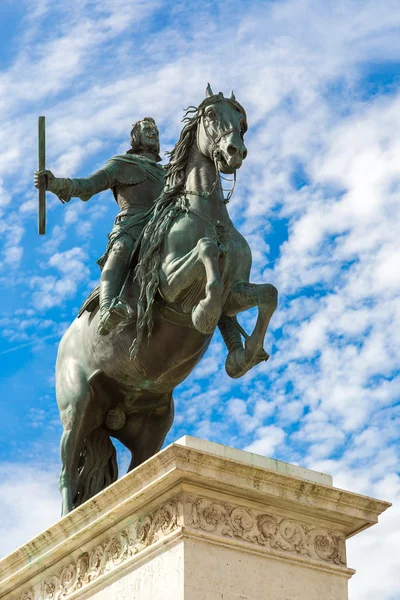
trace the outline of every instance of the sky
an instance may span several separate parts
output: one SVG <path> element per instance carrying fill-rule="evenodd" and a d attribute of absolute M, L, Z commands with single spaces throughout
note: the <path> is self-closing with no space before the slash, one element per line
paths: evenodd
<path fill-rule="evenodd" d="M 350 600 L 399 600 L 400 491 L 399 464 L 400 387 L 400 5 L 398 0 L 247 0 L 192 1 L 129 0 L 2 0 L 0 8 L 0 199 L 1 372 L 0 391 L 0 555 L 7 554 L 59 519 L 60 503 L 58 488 L 60 426 L 54 391 L 54 368 L 58 342 L 100 276 L 96 260 L 102 254 L 118 207 L 108 191 L 84 203 L 75 198 L 66 206 L 48 192 L 48 228 L 46 236 L 37 235 L 37 194 L 32 181 L 37 162 L 37 116 L 47 116 L 47 167 L 59 177 L 86 177 L 115 155 L 128 150 L 131 124 L 147 115 L 155 118 L 160 131 L 162 154 L 172 148 L 180 132 L 185 107 L 201 103 L 207 83 L 227 96 L 232 88 L 247 112 L 249 127 L 246 137 L 247 152 L 228 211 L 237 228 L 247 237 L 253 252 L 252 282 L 271 282 L 279 289 L 280 301 L 264 343 L 272 358 L 236 381 L 224 373 L 226 351 L 217 333 L 203 361 L 175 392 L 176 416 L 166 444 L 189 434 L 332 474 L 335 486 L 392 502 L 378 525 L 348 541 L 348 565 L 358 571 L 349 584 Z M 239 320 L 250 331 L 257 313 L 251 311 Z M 127 453 L 118 447 L 121 470 L 127 465 Z"/>

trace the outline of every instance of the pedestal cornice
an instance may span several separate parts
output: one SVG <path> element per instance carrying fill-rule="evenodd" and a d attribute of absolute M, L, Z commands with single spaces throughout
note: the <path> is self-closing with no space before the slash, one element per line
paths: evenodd
<path fill-rule="evenodd" d="M 0 562 L 0 597 L 9 600 L 52 600 L 87 597 L 87 591 L 120 574 L 149 553 L 161 552 L 179 539 L 209 539 L 213 544 L 239 548 L 274 558 L 303 564 L 305 568 L 322 569 L 348 577 L 353 573 L 346 565 L 345 538 L 377 522 L 379 514 L 389 507 L 389 503 L 348 492 L 332 487 L 177 444 L 173 444 L 118 481 Z"/>

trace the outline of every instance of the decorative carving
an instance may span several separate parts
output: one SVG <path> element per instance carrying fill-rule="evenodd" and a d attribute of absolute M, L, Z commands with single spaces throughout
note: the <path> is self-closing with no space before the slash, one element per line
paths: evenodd
<path fill-rule="evenodd" d="M 245 541 L 279 551 L 289 552 L 314 559 L 346 566 L 345 541 L 343 535 L 318 527 L 266 513 L 202 497 L 189 496 L 188 500 L 191 505 L 190 526 L 208 532 L 214 532 L 223 536 L 228 536 L 242 539 Z"/>
<path fill-rule="evenodd" d="M 65 565 L 55 573 L 51 573 L 35 587 L 19 596 L 18 600 L 63 600 L 76 591 L 83 588 L 105 573 L 112 570 L 185 524 L 191 527 L 208 533 L 241 540 L 273 551 L 284 552 L 342 566 L 346 565 L 345 540 L 342 534 L 299 521 L 201 496 L 189 495 L 184 494 L 184 502 L 188 507 L 188 512 L 184 511 L 185 517 L 181 522 L 179 507 L 181 501 L 177 495 L 152 512 L 139 518 L 130 525 L 99 542 L 94 546 L 81 554 L 77 559 Z"/>
<path fill-rule="evenodd" d="M 34 597 L 32 592 L 30 591 L 23 593 L 19 598 L 18 600 L 34 600 Z"/>
<path fill-rule="evenodd" d="M 176 529 L 178 526 L 178 511 L 177 509 L 178 499 L 174 499 L 161 507 L 151 515 L 139 520 L 136 530 L 136 553 L 145 547 L 154 543 L 164 536 Z"/>
<path fill-rule="evenodd" d="M 179 524 L 178 509 L 179 498 L 175 497 L 153 512 L 139 519 L 128 527 L 114 534 L 111 538 L 107 538 L 90 550 L 80 555 L 77 560 L 65 565 L 55 574 L 49 576 L 38 585 L 39 593 L 39 600 L 61 600 L 95 580 L 104 573 L 113 569 L 155 542 L 177 529 Z M 34 590 L 29 590 L 21 595 L 17 600 L 36 600 Z"/>
<path fill-rule="evenodd" d="M 324 560 L 331 561 L 337 564 L 346 564 L 346 556 L 345 541 L 343 536 L 335 534 L 332 532 L 324 530 L 316 532 L 313 532 L 314 540 L 314 547 L 315 551 L 320 558 Z"/>

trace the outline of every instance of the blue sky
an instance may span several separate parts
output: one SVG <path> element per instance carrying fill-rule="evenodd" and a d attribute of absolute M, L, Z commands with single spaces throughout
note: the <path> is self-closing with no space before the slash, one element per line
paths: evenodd
<path fill-rule="evenodd" d="M 202 102 L 207 82 L 227 95 L 232 88 L 248 112 L 247 158 L 238 174 L 237 186 L 229 207 L 232 218 L 253 249 L 253 282 L 271 281 L 280 290 L 280 302 L 265 343 L 272 359 L 235 382 L 224 374 L 225 350 L 217 334 L 205 358 L 189 379 L 176 390 L 176 418 L 167 443 L 187 433 L 331 473 L 336 486 L 395 502 L 378 526 L 349 541 L 349 565 L 359 570 L 350 584 L 350 600 L 395 600 L 397 593 L 399 531 L 400 269 L 400 7 L 397 1 L 307 0 L 188 2 L 93 0 L 2 0 L 0 11 L 1 50 L 0 55 L 0 202 L 2 245 L 0 252 L 1 311 L 0 456 L 0 552 L 4 555 L 55 521 L 60 511 L 57 484 L 60 427 L 54 393 L 54 365 L 59 338 L 100 276 L 95 260 L 102 254 L 117 208 L 109 191 L 82 204 L 77 198 L 65 206 L 48 193 L 48 231 L 46 237 L 37 236 L 37 194 L 31 182 L 37 159 L 37 115 L 47 116 L 47 166 L 58 176 L 87 176 L 110 157 L 128 149 L 131 123 L 146 115 L 154 116 L 160 129 L 162 152 L 171 149 L 179 134 L 184 107 Z M 250 330 L 256 314 L 252 311 L 240 320 Z M 120 451 L 121 465 L 126 465 L 126 455 Z"/>

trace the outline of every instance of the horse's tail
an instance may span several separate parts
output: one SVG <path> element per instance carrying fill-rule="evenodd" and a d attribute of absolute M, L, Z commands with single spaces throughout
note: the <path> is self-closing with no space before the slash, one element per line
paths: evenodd
<path fill-rule="evenodd" d="M 73 504 L 73 508 L 77 507 L 112 483 L 118 479 L 118 470 L 116 454 L 116 450 L 104 428 L 100 427 L 90 433 L 85 440 L 83 449 L 80 455 L 78 467 L 78 471 Z"/>

